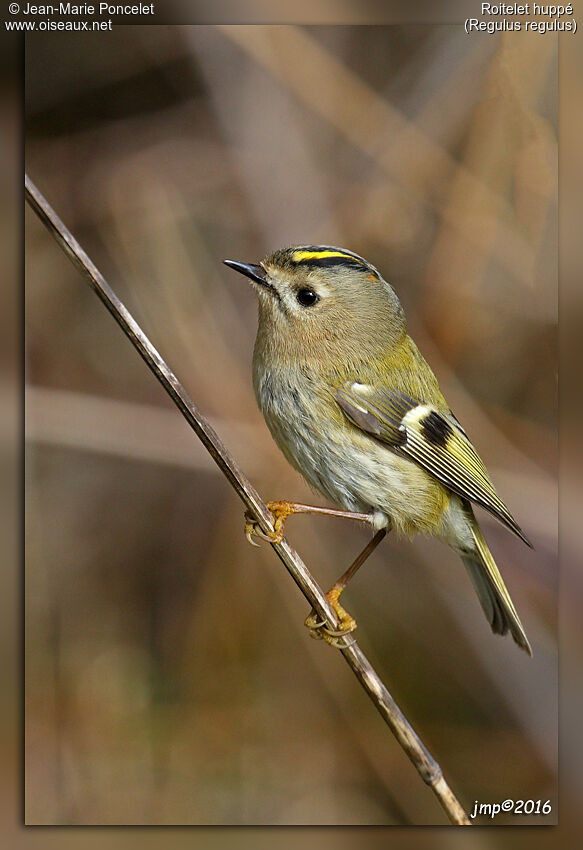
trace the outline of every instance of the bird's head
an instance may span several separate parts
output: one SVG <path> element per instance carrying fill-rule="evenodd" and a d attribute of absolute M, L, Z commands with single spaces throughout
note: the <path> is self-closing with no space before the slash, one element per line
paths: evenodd
<path fill-rule="evenodd" d="M 269 351 L 272 358 L 291 359 L 295 362 L 322 357 L 325 363 L 335 359 L 341 362 L 365 356 L 376 356 L 401 340 L 405 332 L 405 321 L 402 308 L 394 291 L 373 266 L 357 254 L 337 247 L 312 245 L 287 248 L 276 251 L 258 264 L 246 264 L 228 260 L 224 263 L 249 278 L 258 296 L 259 306 L 258 345 Z"/>

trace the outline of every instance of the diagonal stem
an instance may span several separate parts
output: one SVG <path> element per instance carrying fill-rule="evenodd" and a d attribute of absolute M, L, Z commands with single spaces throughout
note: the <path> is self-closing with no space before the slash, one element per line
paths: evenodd
<path fill-rule="evenodd" d="M 273 530 L 271 514 L 256 490 L 243 473 L 235 460 L 204 416 L 200 412 L 177 378 L 86 253 L 27 175 L 25 175 L 25 197 L 29 204 L 66 254 L 86 277 L 92 287 L 191 426 L 227 479 L 265 533 Z M 453 824 L 470 826 L 471 822 L 443 776 L 440 766 L 430 754 L 397 705 L 351 634 L 340 640 L 340 651 L 424 781 L 430 786 Z M 297 553 L 284 541 L 271 544 L 308 602 L 330 629 L 336 629 L 339 624 L 327 598 Z"/>

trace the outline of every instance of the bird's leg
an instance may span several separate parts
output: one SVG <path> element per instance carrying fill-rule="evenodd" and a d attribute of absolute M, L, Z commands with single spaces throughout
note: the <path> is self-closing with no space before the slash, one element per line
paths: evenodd
<path fill-rule="evenodd" d="M 317 639 L 323 639 L 331 645 L 339 648 L 338 638 L 353 631 L 357 625 L 356 620 L 339 604 L 339 597 L 350 580 L 386 535 L 388 528 L 382 528 L 377 531 L 372 539 L 343 574 L 328 591 L 326 595 L 339 620 L 338 629 L 330 630 L 323 621 L 319 621 L 314 609 L 305 620 L 305 625 L 310 631 L 311 636 Z"/>
<path fill-rule="evenodd" d="M 271 543 L 282 543 L 284 536 L 284 527 L 287 519 L 291 514 L 311 513 L 350 519 L 363 522 L 373 523 L 373 514 L 346 511 L 323 507 L 313 506 L 285 501 L 267 502 L 267 506 L 273 517 L 274 531 L 266 533 L 259 528 L 257 522 L 246 512 L 245 517 L 245 535 L 248 541 L 254 545 L 251 537 L 256 536 Z"/>

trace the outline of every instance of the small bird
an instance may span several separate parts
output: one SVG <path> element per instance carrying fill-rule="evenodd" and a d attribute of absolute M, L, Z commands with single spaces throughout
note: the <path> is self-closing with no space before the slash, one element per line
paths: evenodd
<path fill-rule="evenodd" d="M 274 516 L 274 531 L 267 539 L 281 542 L 285 521 L 290 514 L 311 512 L 354 519 L 370 524 L 376 533 L 368 545 L 327 594 L 340 622 L 337 629 L 330 630 L 311 613 L 306 622 L 313 634 L 337 646 L 337 637 L 353 630 L 357 623 L 339 604 L 339 596 L 349 580 L 390 529 L 411 538 L 419 532 L 443 540 L 461 556 L 493 633 L 504 635 L 509 631 L 517 645 L 532 656 L 531 648 L 515 608 L 473 512 L 472 502 L 484 507 L 524 541 L 531 545 L 499 496 L 477 452 L 440 391 L 436 377 L 407 332 L 405 314 L 396 293 L 371 264 L 357 254 L 338 247 L 308 245 L 277 250 L 257 265 L 225 260 L 226 265 L 250 278 L 259 300 L 259 320 L 253 358 L 253 382 L 257 401 L 277 445 L 310 485 L 338 507 L 333 509 L 287 502 L 272 502 L 268 505 Z M 248 516 L 246 534 L 266 537 Z"/>

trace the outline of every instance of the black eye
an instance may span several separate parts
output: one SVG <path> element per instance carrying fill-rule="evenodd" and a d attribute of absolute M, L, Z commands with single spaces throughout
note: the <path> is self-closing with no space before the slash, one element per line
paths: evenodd
<path fill-rule="evenodd" d="M 299 304 L 304 307 L 308 307 L 313 305 L 319 301 L 319 297 L 312 289 L 306 288 L 301 288 L 297 293 L 296 298 Z"/>

